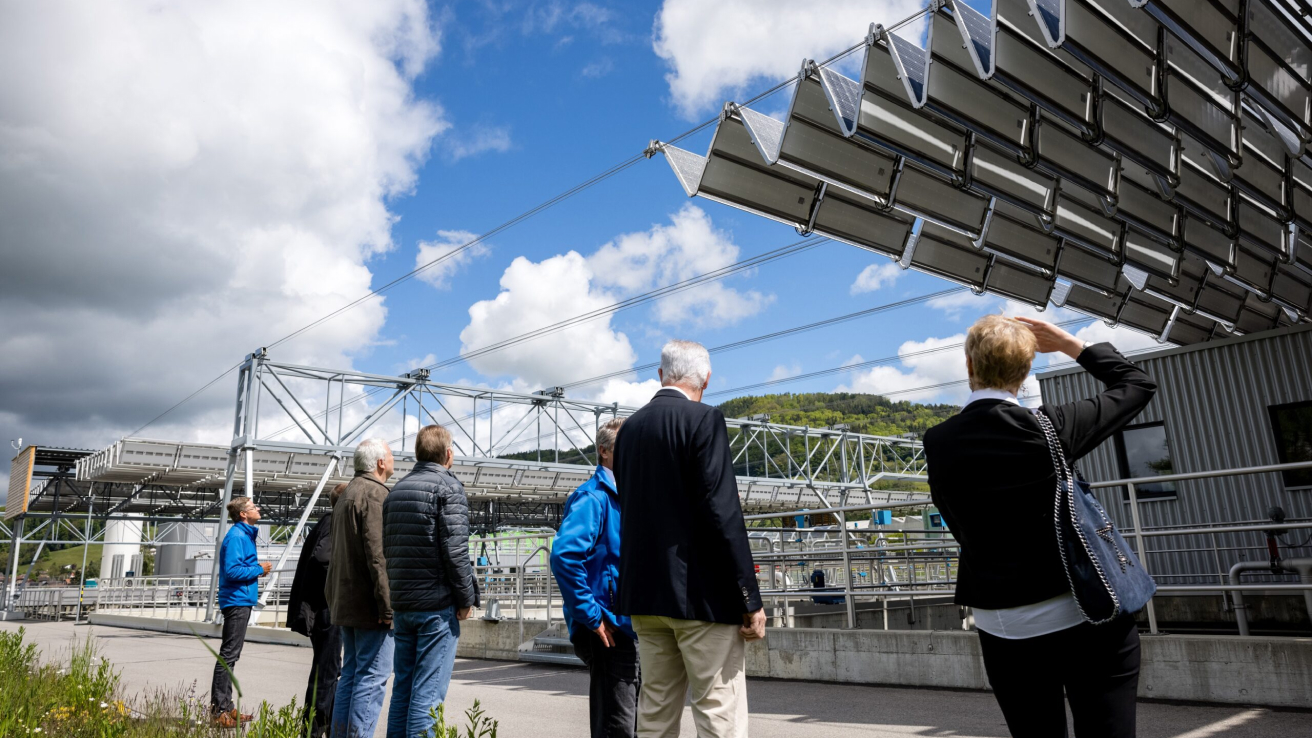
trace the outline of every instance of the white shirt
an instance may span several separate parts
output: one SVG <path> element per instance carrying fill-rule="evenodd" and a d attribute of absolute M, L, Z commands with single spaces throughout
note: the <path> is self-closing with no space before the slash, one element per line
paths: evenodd
<path fill-rule="evenodd" d="M 682 388 L 676 385 L 666 385 L 661 387 L 661 390 L 672 389 L 677 391 L 684 395 L 687 399 L 692 400 L 692 399 L 688 392 Z"/>
<path fill-rule="evenodd" d="M 1084 622 L 1084 618 L 1072 593 L 1068 592 L 1045 601 L 1017 607 L 994 610 L 973 608 L 975 626 L 980 630 L 1003 639 L 1026 639 L 1048 634 L 1074 627 Z M 977 400 L 994 399 L 1019 404 L 1015 394 L 995 389 L 980 389 L 972 392 L 966 402 L 966 407 Z"/>

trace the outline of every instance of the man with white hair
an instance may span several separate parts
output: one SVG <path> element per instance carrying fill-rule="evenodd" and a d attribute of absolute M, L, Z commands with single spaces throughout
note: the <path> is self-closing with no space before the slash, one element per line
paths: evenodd
<path fill-rule="evenodd" d="M 392 671 L 394 647 L 389 583 L 383 549 L 383 503 L 389 491 L 385 484 L 395 469 L 393 455 L 385 440 L 374 438 L 363 441 L 354 453 L 355 476 L 334 506 L 332 525 L 332 548 L 325 591 L 332 622 L 340 628 L 343 651 L 342 667 L 333 704 L 331 733 L 332 738 L 369 738 L 373 736 L 384 698 L 387 680 Z"/>
<path fill-rule="evenodd" d="M 637 736 L 653 738 L 677 737 L 685 696 L 689 696 L 699 737 L 747 738 L 748 712 L 745 688 L 745 641 L 764 638 L 765 619 L 738 494 L 725 420 L 719 409 L 700 403 L 711 374 L 709 354 L 701 344 L 675 340 L 662 348 L 660 375 L 663 388 L 621 427 L 614 453 L 614 473 L 620 497 L 621 529 L 618 612 L 630 616 L 638 638 L 642 677 L 638 709 Z"/>

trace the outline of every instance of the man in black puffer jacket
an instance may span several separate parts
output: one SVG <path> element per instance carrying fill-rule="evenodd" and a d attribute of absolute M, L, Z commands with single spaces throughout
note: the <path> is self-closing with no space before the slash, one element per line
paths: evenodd
<path fill-rule="evenodd" d="M 383 504 L 383 538 L 395 632 L 394 681 L 387 726 L 387 738 L 408 738 L 426 733 L 432 726 L 429 709 L 443 703 L 452 673 L 461 622 L 479 602 L 477 585 L 468 552 L 469 509 L 463 486 L 451 471 L 453 452 L 450 432 L 437 424 L 420 429 L 415 446 L 416 465 L 411 473 L 396 483 Z"/>

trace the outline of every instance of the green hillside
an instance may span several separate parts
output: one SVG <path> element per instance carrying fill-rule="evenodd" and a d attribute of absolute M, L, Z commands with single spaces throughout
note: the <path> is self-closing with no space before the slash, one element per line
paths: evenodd
<path fill-rule="evenodd" d="M 958 412 L 959 406 L 945 404 L 927 405 L 904 401 L 892 401 L 882 396 L 856 393 L 788 393 L 735 398 L 718 406 L 725 416 L 731 418 L 746 418 L 767 413 L 773 423 L 818 428 L 847 424 L 852 432 L 890 436 L 899 436 L 906 433 L 922 434 L 927 429 Z M 561 451 L 560 458 L 561 463 L 592 463 L 575 450 Z M 538 452 L 534 450 L 505 455 L 507 459 L 537 460 Z M 540 458 L 545 461 L 554 461 L 554 451 L 544 448 Z M 773 456 L 783 451 L 773 440 L 768 445 Z M 801 439 L 794 439 L 795 451 L 800 451 L 805 443 Z M 738 471 L 745 475 L 750 471 L 745 463 L 740 463 Z M 585 450 L 590 455 L 594 451 L 590 444 Z M 787 465 L 779 458 L 781 466 Z"/>
<path fill-rule="evenodd" d="M 727 417 L 745 418 L 761 414 L 769 414 L 771 422 L 790 425 L 817 427 L 831 427 L 838 424 L 849 424 L 853 432 L 894 436 L 910 432 L 921 434 L 927 429 L 956 413 L 960 407 L 945 404 L 929 405 L 903 401 L 893 401 L 878 395 L 851 393 L 788 393 L 774 395 L 739 397 L 718 406 Z"/>

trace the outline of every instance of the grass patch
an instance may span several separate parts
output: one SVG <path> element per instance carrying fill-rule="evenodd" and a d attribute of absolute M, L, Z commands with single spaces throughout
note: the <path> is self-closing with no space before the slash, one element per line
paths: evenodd
<path fill-rule="evenodd" d="M 205 738 L 244 736 L 248 738 L 306 738 L 305 709 L 293 700 L 287 705 L 275 706 L 263 701 L 254 712 L 255 718 L 241 730 L 223 729 L 210 721 L 208 702 L 200 700 L 194 682 L 189 690 L 159 691 L 135 695 L 125 694 L 117 669 L 99 654 L 90 638 L 71 647 L 65 658 L 43 659 L 34 644 L 27 642 L 24 628 L 14 632 L 0 631 L 0 736 L 7 738 Z M 460 730 L 446 722 L 443 705 L 431 711 L 435 723 L 427 735 L 443 738 L 496 738 L 498 725 L 476 704 L 465 714 L 467 724 Z"/>

